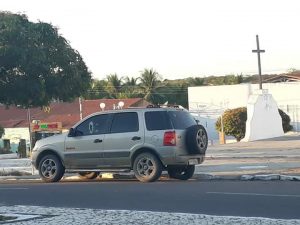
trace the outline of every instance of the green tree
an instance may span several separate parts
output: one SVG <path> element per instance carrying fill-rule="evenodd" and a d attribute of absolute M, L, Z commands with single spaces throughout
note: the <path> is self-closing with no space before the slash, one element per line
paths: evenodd
<path fill-rule="evenodd" d="M 109 94 L 111 99 L 112 98 L 117 98 L 118 95 L 121 91 L 122 90 L 123 78 L 119 78 L 117 74 L 111 74 L 106 77 L 107 83 L 106 90 Z"/>
<path fill-rule="evenodd" d="M 47 105 L 54 99 L 65 101 L 69 101 L 79 96 L 84 94 L 90 85 L 91 75 L 88 69 L 79 53 L 71 47 L 67 40 L 58 34 L 58 30 L 50 24 L 41 22 L 34 23 L 29 21 L 25 15 L 14 14 L 7 12 L 0 12 L 0 103 L 8 105 L 20 105 L 24 107 L 30 107 Z"/>
<path fill-rule="evenodd" d="M 227 135 L 234 136 L 238 142 L 239 141 L 245 136 L 246 125 L 247 115 L 247 111 L 246 107 L 239 107 L 241 108 L 230 109 L 226 110 L 223 114 L 222 117 L 223 129 L 225 134 Z M 216 123 L 216 129 L 221 132 L 222 128 L 221 123 L 221 117 L 219 117 Z"/>
<path fill-rule="evenodd" d="M 189 77 L 191 78 L 187 78 L 187 83 L 188 81 L 189 86 L 193 87 L 194 86 L 203 86 L 205 83 L 205 78 L 197 77 L 193 77 L 195 78 Z"/>
<path fill-rule="evenodd" d="M 93 79 L 90 88 L 88 90 L 86 95 L 84 95 L 84 98 L 88 99 L 92 99 L 109 98 L 110 96 L 110 95 L 106 90 L 107 85 L 107 81 L 105 80 L 101 80 Z"/>
<path fill-rule="evenodd" d="M 138 85 L 139 78 L 130 77 L 126 76 L 128 77 L 125 77 L 124 82 L 122 89 L 122 93 L 119 96 L 119 98 L 128 98 L 143 97 L 139 88 Z"/>
<path fill-rule="evenodd" d="M 161 83 L 162 78 L 161 77 L 155 70 L 151 69 L 143 69 L 145 70 L 141 72 L 140 79 L 141 83 L 140 86 L 142 90 L 142 94 L 144 95 L 144 99 L 150 102 L 155 104 L 160 103 L 163 99 L 163 98 L 159 93 L 158 95 L 157 89 L 162 86 Z"/>

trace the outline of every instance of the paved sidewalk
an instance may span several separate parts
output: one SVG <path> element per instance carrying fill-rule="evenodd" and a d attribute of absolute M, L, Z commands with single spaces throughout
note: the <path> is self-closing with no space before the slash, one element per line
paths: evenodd
<path fill-rule="evenodd" d="M 195 224 L 202 225 L 224 224 L 237 225 L 245 224 L 250 225 L 300 225 L 300 220 L 295 220 L 273 219 L 253 217 L 216 216 L 200 214 L 177 213 L 167 212 L 134 211 L 130 210 L 109 210 L 89 209 L 67 208 L 46 207 L 36 206 L 0 206 L 0 212 L 5 215 L 12 216 L 19 216 L 20 220 L 24 219 L 23 221 L 15 222 L 12 221 L 13 224 L 22 225 L 45 224 L 49 225 L 66 224 L 70 224 L 74 225 L 79 224 L 113 224 L 117 225 L 132 224 L 167 224 L 171 225 L 184 224 L 190 225 Z"/>

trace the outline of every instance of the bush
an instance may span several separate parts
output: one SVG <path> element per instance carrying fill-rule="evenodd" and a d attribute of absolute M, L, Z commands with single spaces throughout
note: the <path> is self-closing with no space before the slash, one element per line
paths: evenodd
<path fill-rule="evenodd" d="M 279 108 L 279 113 L 282 119 L 282 124 L 284 132 L 285 133 L 292 130 L 293 128 L 292 124 L 291 126 L 290 124 L 290 120 L 291 122 L 289 115 L 288 115 L 283 111 L 280 109 Z"/>
<path fill-rule="evenodd" d="M 239 141 L 245 136 L 246 123 L 247 117 L 247 111 L 246 107 L 241 107 L 239 108 L 226 110 L 222 115 L 223 119 L 223 125 L 224 133 L 227 135 L 234 136 L 238 142 Z M 219 117 L 216 123 L 216 129 L 221 132 L 222 128 L 221 123 L 221 117 Z"/>
<path fill-rule="evenodd" d="M 239 141 L 243 138 L 244 138 L 246 129 L 247 113 L 247 108 L 245 107 L 241 107 L 239 108 L 226 110 L 223 114 L 223 125 L 224 133 L 227 135 L 234 136 L 238 142 Z M 283 129 L 285 133 L 289 131 L 293 128 L 290 124 L 290 117 L 284 112 L 280 109 L 278 109 L 280 115 L 282 119 L 282 123 Z M 221 117 L 219 117 L 216 123 L 216 128 L 220 133 L 221 131 Z"/>

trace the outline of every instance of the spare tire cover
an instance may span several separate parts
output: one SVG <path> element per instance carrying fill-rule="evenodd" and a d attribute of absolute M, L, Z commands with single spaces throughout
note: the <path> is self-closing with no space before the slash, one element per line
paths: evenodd
<path fill-rule="evenodd" d="M 189 153 L 192 154 L 205 154 L 207 148 L 208 142 L 208 138 L 207 133 L 205 129 L 202 125 L 194 125 L 192 126 L 187 128 L 186 133 L 186 147 Z"/>

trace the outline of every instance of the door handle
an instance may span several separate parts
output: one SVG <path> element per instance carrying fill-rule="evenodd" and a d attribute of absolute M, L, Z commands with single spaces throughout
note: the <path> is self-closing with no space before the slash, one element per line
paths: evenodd
<path fill-rule="evenodd" d="M 135 136 L 131 138 L 131 140 L 136 141 L 136 140 L 140 140 L 141 138 L 142 137 Z"/>
<path fill-rule="evenodd" d="M 96 139 L 95 138 L 94 143 L 101 143 L 103 141 L 100 139 Z"/>

